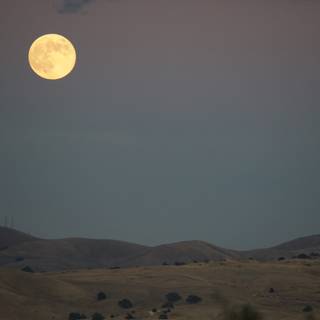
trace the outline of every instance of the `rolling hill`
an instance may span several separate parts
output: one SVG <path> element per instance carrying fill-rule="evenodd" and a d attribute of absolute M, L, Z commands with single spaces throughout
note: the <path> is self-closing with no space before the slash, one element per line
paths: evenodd
<path fill-rule="evenodd" d="M 38 239 L 34 237 L 25 233 L 9 228 L 0 226 L 0 250 L 4 250 L 8 248 L 9 247 L 23 243 L 30 241 L 32 241 Z"/>
<path fill-rule="evenodd" d="M 312 236 L 303 237 L 292 240 L 273 247 L 263 249 L 259 249 L 243 252 L 241 254 L 244 258 L 252 257 L 257 260 L 274 260 L 282 257 L 287 259 L 302 254 L 311 255 L 309 254 L 315 253 L 320 254 L 320 235 L 310 235 Z"/>
<path fill-rule="evenodd" d="M 276 260 L 280 257 L 290 258 L 301 253 L 310 254 L 311 252 L 320 253 L 320 236 L 318 235 L 296 239 L 271 248 L 243 251 L 237 251 L 218 247 L 203 241 L 186 241 L 150 247 L 122 241 L 110 240 L 100 240 L 80 238 L 70 238 L 49 240 L 36 238 L 13 229 L 0 228 L 0 266 L 21 268 L 27 265 L 36 271 L 56 271 L 72 269 L 148 266 L 167 264 L 181 264 L 196 261 L 213 261 L 251 259 L 262 260 Z"/>

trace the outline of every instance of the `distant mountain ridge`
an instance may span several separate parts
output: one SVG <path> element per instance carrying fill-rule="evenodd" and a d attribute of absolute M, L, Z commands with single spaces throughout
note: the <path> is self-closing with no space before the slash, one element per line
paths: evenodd
<path fill-rule="evenodd" d="M 0 262 L 0 266 L 13 267 L 21 267 L 27 265 L 36 271 L 58 271 L 70 269 L 114 267 L 147 266 L 166 264 L 181 264 L 196 261 L 201 262 L 211 260 L 215 261 L 241 259 L 275 260 L 281 257 L 288 258 L 303 253 L 308 254 L 312 252 L 320 253 L 320 234 L 296 239 L 270 248 L 245 251 L 239 251 L 222 248 L 203 241 L 185 241 L 151 247 L 117 240 L 102 240 L 79 238 L 71 238 L 48 240 L 34 237 L 13 229 L 0 227 Z"/>

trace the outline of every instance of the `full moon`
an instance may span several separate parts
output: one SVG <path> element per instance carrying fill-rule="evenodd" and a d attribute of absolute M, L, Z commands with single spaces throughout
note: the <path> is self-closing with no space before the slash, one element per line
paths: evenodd
<path fill-rule="evenodd" d="M 73 45 L 69 40 L 62 36 L 57 34 L 47 34 L 40 37 L 34 41 L 30 48 L 28 57 L 31 68 L 37 75 L 45 79 L 52 80 L 60 79 L 68 75 L 73 69 L 76 63 L 76 51 Z"/>

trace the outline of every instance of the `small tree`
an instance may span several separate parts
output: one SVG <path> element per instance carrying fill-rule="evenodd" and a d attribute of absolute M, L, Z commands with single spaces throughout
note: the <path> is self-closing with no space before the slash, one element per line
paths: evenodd
<path fill-rule="evenodd" d="M 102 314 L 98 313 L 94 313 L 92 316 L 92 320 L 104 320 L 105 318 Z"/>
<path fill-rule="evenodd" d="M 24 271 L 22 272 L 34 273 L 34 271 L 30 266 L 26 266 L 20 270 Z"/>
<path fill-rule="evenodd" d="M 97 300 L 100 301 L 105 300 L 107 298 L 105 293 L 101 291 L 101 293 L 100 291 L 97 295 Z"/>
<path fill-rule="evenodd" d="M 126 299 L 123 299 L 118 302 L 119 307 L 123 308 L 124 309 L 131 309 L 133 306 L 132 302 L 130 300 Z"/>
<path fill-rule="evenodd" d="M 303 312 L 312 312 L 313 311 L 313 307 L 311 305 L 307 305 L 303 308 Z"/>
<path fill-rule="evenodd" d="M 176 292 L 171 292 L 167 294 L 166 293 L 166 298 L 168 302 L 170 302 L 174 303 L 179 301 L 183 298 Z"/>
<path fill-rule="evenodd" d="M 69 314 L 69 320 L 77 320 L 86 319 L 86 316 L 83 314 L 81 314 L 77 312 L 73 312 Z"/>
<path fill-rule="evenodd" d="M 186 299 L 186 303 L 191 304 L 196 304 L 201 302 L 202 300 L 203 299 L 195 295 L 189 295 Z"/>
<path fill-rule="evenodd" d="M 246 304 L 239 307 L 234 307 L 230 309 L 225 311 L 224 318 L 224 320 L 261 320 L 262 316 L 253 306 L 249 304 Z"/>

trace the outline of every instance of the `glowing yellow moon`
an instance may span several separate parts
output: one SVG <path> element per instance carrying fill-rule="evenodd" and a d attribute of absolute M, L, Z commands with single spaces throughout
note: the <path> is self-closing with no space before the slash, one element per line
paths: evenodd
<path fill-rule="evenodd" d="M 73 45 L 69 40 L 62 36 L 57 34 L 47 34 L 40 37 L 34 41 L 30 48 L 28 57 L 30 65 L 33 71 L 38 75 L 43 78 L 50 80 L 55 80 L 60 79 L 64 77 L 70 73 L 73 69 L 76 63 L 76 51 Z"/>

